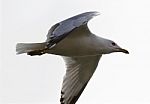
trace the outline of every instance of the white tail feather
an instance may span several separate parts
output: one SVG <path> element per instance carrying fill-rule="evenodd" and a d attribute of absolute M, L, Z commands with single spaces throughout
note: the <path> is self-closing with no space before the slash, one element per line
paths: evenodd
<path fill-rule="evenodd" d="M 46 45 L 46 43 L 18 43 L 16 46 L 16 50 L 17 54 L 28 53 L 34 51 L 41 50 L 45 49 Z"/>

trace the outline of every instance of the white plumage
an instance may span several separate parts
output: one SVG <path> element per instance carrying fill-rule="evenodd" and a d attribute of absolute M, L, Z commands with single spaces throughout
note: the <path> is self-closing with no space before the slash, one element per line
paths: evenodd
<path fill-rule="evenodd" d="M 61 93 L 61 98 L 60 100 L 61 104 L 75 104 L 78 99 L 92 76 L 98 64 L 100 58 L 101 58 L 102 54 L 106 54 L 114 52 L 117 52 L 130 53 L 126 50 L 121 48 L 114 42 L 110 40 L 99 37 L 90 32 L 87 25 L 88 21 L 93 18 L 93 17 L 98 15 L 98 12 L 87 12 L 75 16 L 58 23 L 52 26 L 47 35 L 47 39 L 45 42 L 41 43 L 34 43 L 28 44 L 22 43 L 18 43 L 16 47 L 16 50 L 18 54 L 27 53 L 27 54 L 32 56 L 37 55 L 41 55 L 46 53 L 51 54 L 59 55 L 63 57 L 66 63 L 67 69 L 63 81 Z"/>

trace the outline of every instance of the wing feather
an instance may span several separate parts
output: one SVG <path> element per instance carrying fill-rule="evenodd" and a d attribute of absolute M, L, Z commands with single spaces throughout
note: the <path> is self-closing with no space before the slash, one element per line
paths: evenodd
<path fill-rule="evenodd" d="M 75 103 L 78 99 L 86 86 L 88 82 L 92 76 L 98 64 L 99 60 L 101 56 L 101 55 L 97 56 L 93 56 L 79 57 L 63 57 L 66 63 L 67 68 L 66 72 L 66 76 L 65 74 L 62 86 L 61 94 L 61 98 L 60 100 L 61 104 L 75 104 Z"/>
<path fill-rule="evenodd" d="M 81 14 L 80 14 L 70 18 L 58 23 L 53 26 L 52 26 L 47 35 L 47 41 L 49 44 L 47 45 L 51 46 L 58 43 L 60 41 L 68 35 L 70 35 L 68 34 L 77 28 L 81 27 L 79 26 L 87 25 L 87 24 L 89 20 L 93 18 L 93 17 L 98 15 L 98 12 L 86 12 Z M 89 28 L 87 26 L 85 27 Z M 86 30 L 88 30 L 87 28 Z"/>

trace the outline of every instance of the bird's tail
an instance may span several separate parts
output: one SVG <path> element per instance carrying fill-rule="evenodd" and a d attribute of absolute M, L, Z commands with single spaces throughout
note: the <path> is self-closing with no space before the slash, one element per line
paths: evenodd
<path fill-rule="evenodd" d="M 32 56 L 35 55 L 41 55 L 45 53 L 44 51 L 46 48 L 46 43 L 44 42 L 42 43 L 18 43 L 16 46 L 16 50 L 17 54 L 27 53 L 27 54 Z"/>

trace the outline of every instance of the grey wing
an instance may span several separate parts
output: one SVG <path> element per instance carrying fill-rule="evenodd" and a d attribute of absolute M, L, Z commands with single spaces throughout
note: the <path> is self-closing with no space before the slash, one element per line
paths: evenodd
<path fill-rule="evenodd" d="M 49 44 L 51 45 L 56 44 L 64 38 L 71 32 L 76 28 L 77 28 L 83 25 L 86 25 L 90 19 L 94 18 L 93 17 L 98 15 L 100 13 L 96 12 L 87 12 L 80 14 L 65 20 L 59 23 L 58 23 L 51 27 L 51 28 L 48 33 L 47 38 L 47 42 L 51 43 Z"/>
<path fill-rule="evenodd" d="M 64 77 L 61 93 L 61 98 L 60 100 L 61 104 L 75 104 L 78 99 L 86 86 L 88 82 L 92 76 L 98 64 L 99 60 L 101 56 L 100 54 L 99 56 L 95 56 L 79 57 L 64 57 L 64 59 L 66 63 L 67 68 L 66 73 L 66 75 Z"/>

